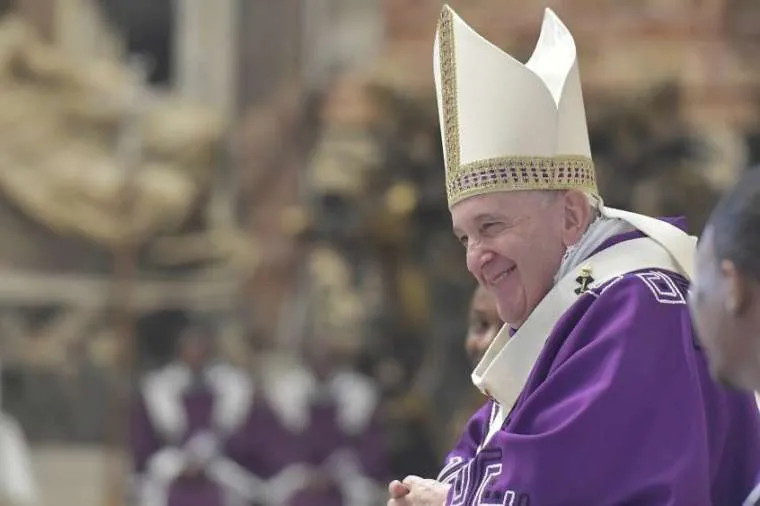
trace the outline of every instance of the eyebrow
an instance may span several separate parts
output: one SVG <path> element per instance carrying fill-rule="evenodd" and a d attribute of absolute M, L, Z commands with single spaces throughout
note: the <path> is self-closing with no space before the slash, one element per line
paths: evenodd
<path fill-rule="evenodd" d="M 474 216 L 474 221 L 478 222 L 491 221 L 499 220 L 502 221 L 510 221 L 506 216 L 490 213 L 482 213 Z"/>
<path fill-rule="evenodd" d="M 510 225 L 514 224 L 515 218 L 510 218 L 504 215 L 491 213 L 481 213 L 476 215 L 473 219 L 474 223 L 481 224 L 484 222 L 493 221 L 503 221 Z M 453 233 L 457 236 L 461 235 L 461 231 L 456 227 L 452 227 Z"/>

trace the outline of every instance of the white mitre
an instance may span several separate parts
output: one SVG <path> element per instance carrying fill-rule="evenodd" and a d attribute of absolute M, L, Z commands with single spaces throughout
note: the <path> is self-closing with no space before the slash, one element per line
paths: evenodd
<path fill-rule="evenodd" d="M 542 189 L 578 189 L 597 196 L 596 180 L 591 154 L 574 39 L 568 29 L 550 9 L 546 9 L 540 36 L 532 56 L 526 64 L 521 63 L 476 33 L 449 6 L 443 6 L 434 48 L 434 73 L 445 158 L 447 195 L 450 207 L 468 196 L 498 191 Z"/>

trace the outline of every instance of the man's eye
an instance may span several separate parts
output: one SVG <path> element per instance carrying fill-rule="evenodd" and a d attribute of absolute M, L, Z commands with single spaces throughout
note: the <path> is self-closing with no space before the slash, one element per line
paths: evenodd
<path fill-rule="evenodd" d="M 483 224 L 482 229 L 484 233 L 497 233 L 503 229 L 504 228 L 503 223 L 495 222 L 491 222 Z"/>
<path fill-rule="evenodd" d="M 461 245 L 465 247 L 466 249 L 468 242 L 468 237 L 466 236 L 462 236 L 458 238 L 458 239 Z"/>

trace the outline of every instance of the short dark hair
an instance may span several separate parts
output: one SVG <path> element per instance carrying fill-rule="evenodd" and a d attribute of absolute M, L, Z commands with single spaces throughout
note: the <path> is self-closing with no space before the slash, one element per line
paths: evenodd
<path fill-rule="evenodd" d="M 755 280 L 760 282 L 760 166 L 754 166 L 743 172 L 736 183 L 722 197 L 710 216 L 708 224 L 712 230 L 716 257 L 720 260 L 731 260 L 742 273 L 749 276 Z"/>

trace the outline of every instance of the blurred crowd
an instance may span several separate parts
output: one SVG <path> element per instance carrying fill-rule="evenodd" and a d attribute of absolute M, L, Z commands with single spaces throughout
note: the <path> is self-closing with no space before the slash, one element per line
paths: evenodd
<path fill-rule="evenodd" d="M 483 400 L 468 379 L 474 361 L 500 325 L 492 303 L 464 269 L 464 252 L 451 233 L 444 188 L 442 152 L 429 59 L 439 2 L 377 2 L 387 23 L 387 47 L 367 66 L 334 65 L 316 82 L 284 77 L 264 98 L 247 105 L 230 128 L 215 111 L 146 82 L 159 79 L 124 61 L 91 62 L 69 57 L 8 6 L 0 27 L 0 265 L 10 272 L 0 308 L 0 361 L 2 368 L 0 436 L 45 443 L 120 445 L 131 465 L 123 490 L 133 505 L 382 505 L 387 479 L 412 474 L 432 477 L 467 417 Z M 692 118 L 693 90 L 677 77 L 657 76 L 635 89 L 588 86 L 587 113 L 601 193 L 609 205 L 654 216 L 685 215 L 693 231 L 700 231 L 717 197 L 739 168 L 760 161 L 760 85 L 743 94 L 743 121 L 733 127 Z M 46 491 L 17 491 L 16 503 L 4 487 L 3 470 L 32 464 L 2 465 L 4 444 L 0 449 L 0 504 L 39 504 Z M 756 2 L 726 2 L 727 24 L 757 15 Z M 757 59 L 760 50 L 736 29 L 728 43 L 740 57 Z M 495 14 L 484 27 L 503 21 L 511 7 L 492 1 Z M 120 295 L 137 300 L 128 309 L 99 300 Z M 77 277 L 59 287 L 40 282 L 35 273 L 49 281 L 63 274 Z M 120 418 L 129 421 L 129 436 L 113 437 Z M 540 8 L 528 1 L 534 25 Z M 525 42 L 516 36 L 507 42 L 517 49 Z M 28 451 L 20 446 L 15 463 Z"/>

